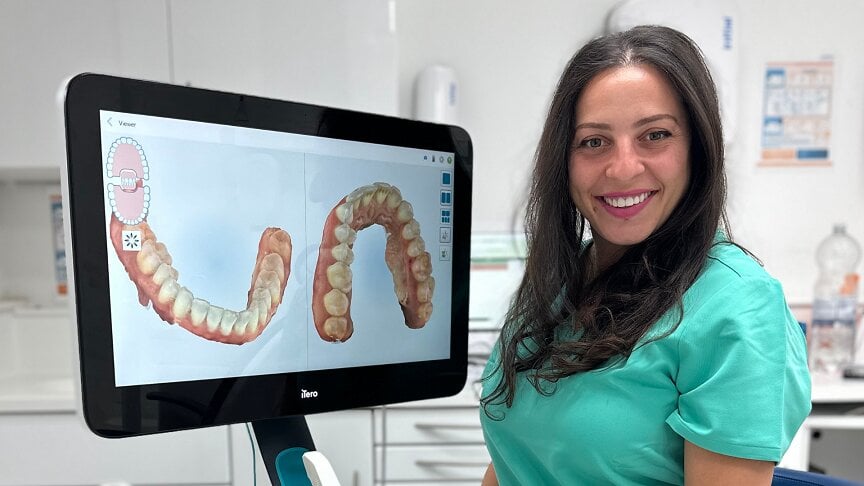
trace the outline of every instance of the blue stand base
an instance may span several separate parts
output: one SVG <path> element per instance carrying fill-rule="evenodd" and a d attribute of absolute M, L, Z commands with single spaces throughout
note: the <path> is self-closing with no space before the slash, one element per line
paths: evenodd
<path fill-rule="evenodd" d="M 303 454 L 316 449 L 304 417 L 300 415 L 280 418 L 263 420 L 252 422 L 253 429 L 271 482 L 274 486 L 311 486 L 312 484 L 307 475 L 302 459 Z"/>
<path fill-rule="evenodd" d="M 301 447 L 294 447 L 282 451 L 277 456 L 275 462 L 276 470 L 279 482 L 283 486 L 290 485 L 307 486 L 305 485 L 313 486 L 308 477 L 301 457 L 309 450 Z"/>

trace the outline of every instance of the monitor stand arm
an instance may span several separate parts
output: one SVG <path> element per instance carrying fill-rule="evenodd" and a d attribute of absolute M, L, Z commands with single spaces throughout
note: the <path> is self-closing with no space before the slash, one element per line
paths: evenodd
<path fill-rule="evenodd" d="M 323 454 L 317 452 L 304 416 L 300 415 L 254 421 L 252 425 L 271 483 L 275 486 L 283 485 L 340 486 L 329 462 Z"/>

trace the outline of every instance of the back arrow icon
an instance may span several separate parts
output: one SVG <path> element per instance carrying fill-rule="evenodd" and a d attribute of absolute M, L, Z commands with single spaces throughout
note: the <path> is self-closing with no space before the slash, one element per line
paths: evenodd
<path fill-rule="evenodd" d="M 108 125 L 113 127 L 113 125 L 111 123 L 112 118 L 110 116 L 109 119 L 107 121 Z"/>

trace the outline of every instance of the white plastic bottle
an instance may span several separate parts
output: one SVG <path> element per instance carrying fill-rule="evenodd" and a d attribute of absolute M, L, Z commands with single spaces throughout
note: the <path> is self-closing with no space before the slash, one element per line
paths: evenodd
<path fill-rule="evenodd" d="M 861 254 L 861 248 L 857 241 L 846 233 L 845 225 L 836 224 L 831 235 L 820 243 L 816 255 L 819 273 L 815 288 L 812 321 L 809 340 L 809 359 L 811 371 L 824 377 L 835 378 L 842 376 L 843 368 L 853 362 L 855 345 L 855 313 L 857 305 L 858 285 L 859 276 L 856 271 Z"/>

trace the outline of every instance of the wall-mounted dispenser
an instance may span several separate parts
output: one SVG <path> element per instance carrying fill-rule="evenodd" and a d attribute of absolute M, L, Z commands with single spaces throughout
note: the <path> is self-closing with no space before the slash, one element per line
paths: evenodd
<path fill-rule="evenodd" d="M 442 65 L 430 65 L 421 71 L 416 77 L 414 95 L 414 118 L 423 121 L 454 125 L 458 124 L 459 88 L 454 68 Z"/>

